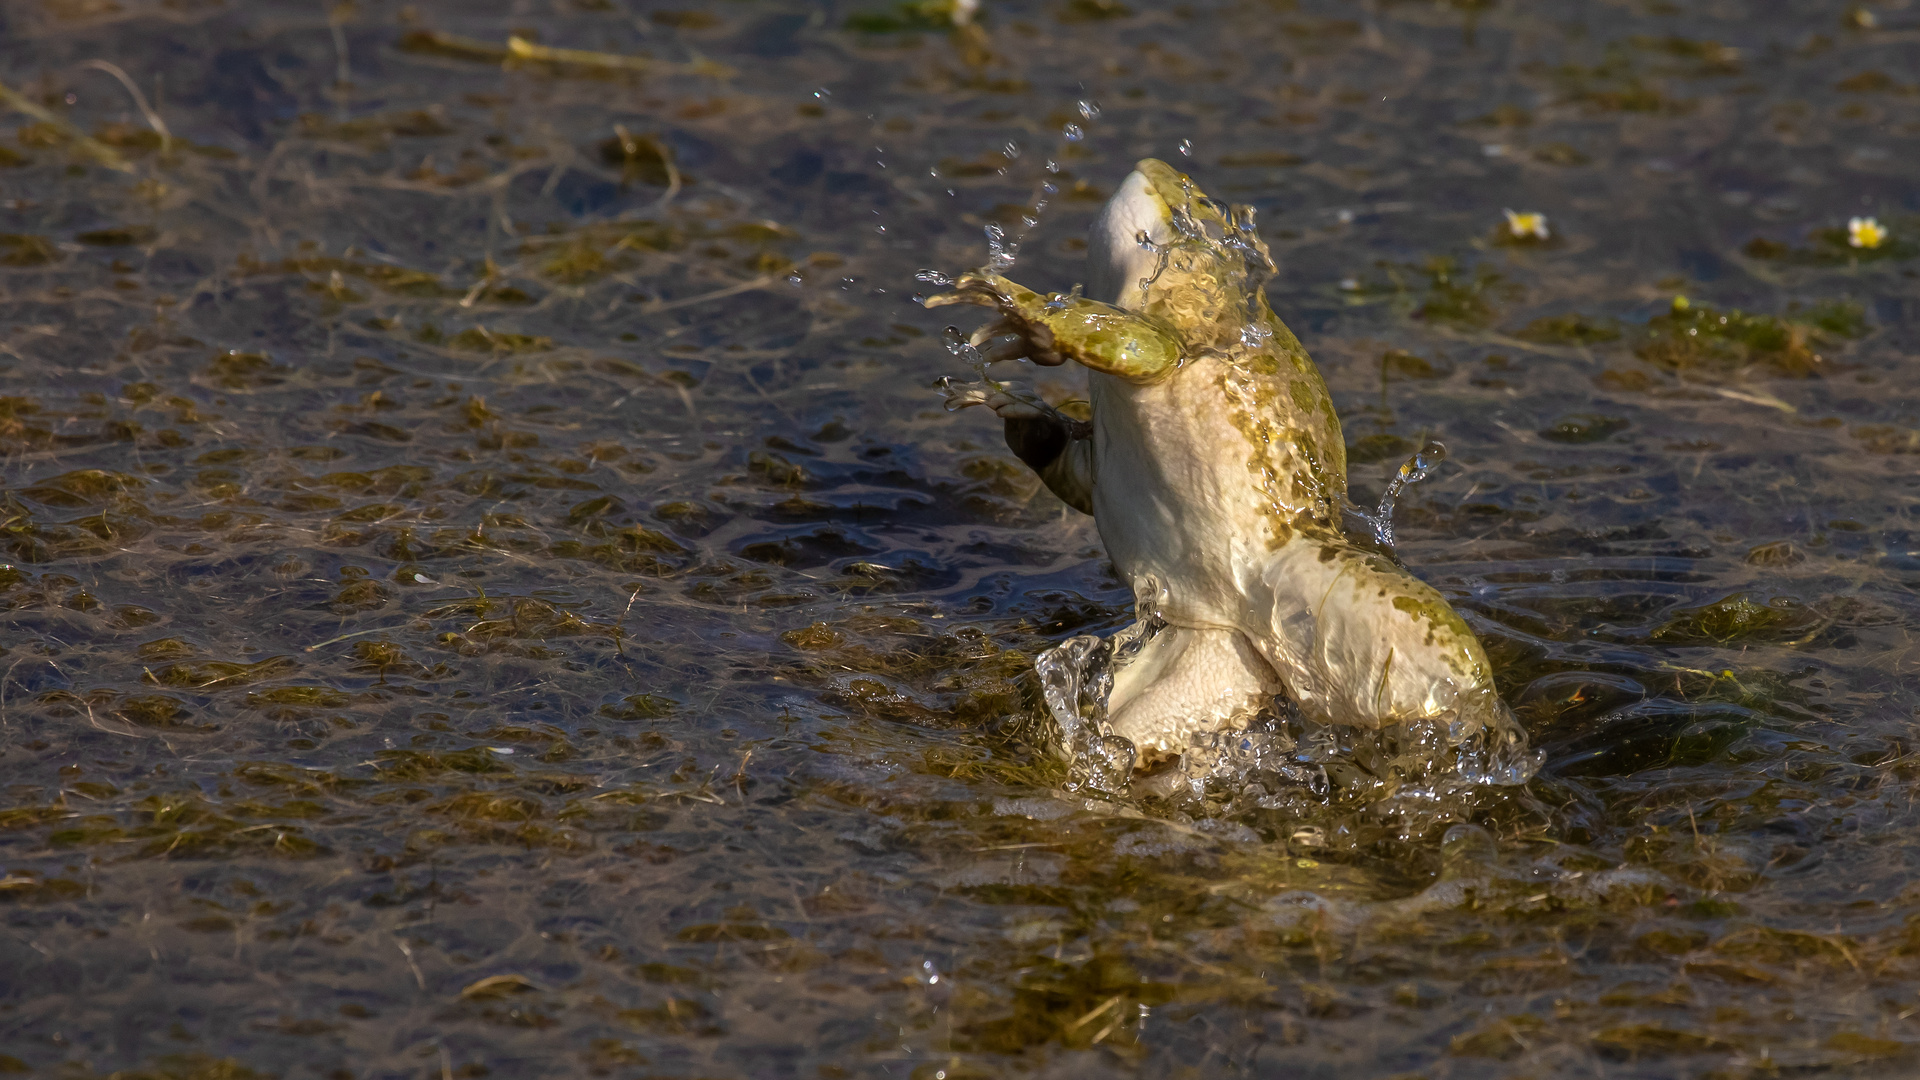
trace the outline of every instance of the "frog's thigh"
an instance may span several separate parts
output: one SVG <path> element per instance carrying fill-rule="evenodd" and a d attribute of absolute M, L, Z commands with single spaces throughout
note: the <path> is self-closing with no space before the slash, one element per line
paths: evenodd
<path fill-rule="evenodd" d="M 1268 625 L 1252 636 L 1254 645 L 1286 683 L 1305 716 L 1318 722 L 1376 728 L 1412 719 L 1446 719 L 1469 730 L 1484 723 L 1493 699 L 1479 692 L 1487 681 L 1485 656 L 1471 632 L 1436 591 L 1399 567 L 1382 566 L 1347 545 L 1333 542 L 1334 558 L 1319 557 L 1327 543 L 1300 541 L 1284 549 L 1261 581 L 1272 611 Z"/>
<path fill-rule="evenodd" d="M 1178 754 L 1186 748 L 1190 735 L 1237 727 L 1282 689 L 1277 677 L 1246 637 L 1235 629 L 1167 627 L 1148 643 L 1129 665 L 1117 672 L 1108 710 L 1114 732 L 1140 746 Z"/>

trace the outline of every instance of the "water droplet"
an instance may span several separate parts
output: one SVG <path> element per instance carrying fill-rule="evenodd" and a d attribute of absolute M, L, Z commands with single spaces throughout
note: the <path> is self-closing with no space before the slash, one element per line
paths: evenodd
<path fill-rule="evenodd" d="M 1017 143 L 1013 141 L 1009 141 L 1003 146 L 1002 151 L 1005 157 L 1010 161 L 1016 159 L 1020 156 L 1021 149 Z"/>
<path fill-rule="evenodd" d="M 924 283 L 941 286 L 946 286 L 953 284 L 953 279 L 941 272 L 933 269 L 921 269 L 914 275 L 914 279 Z"/>
<path fill-rule="evenodd" d="M 1376 538 L 1381 545 L 1391 550 L 1396 545 L 1392 517 L 1398 497 L 1407 486 L 1424 480 L 1447 458 L 1446 446 L 1435 440 L 1427 440 L 1420 450 L 1404 463 L 1383 494 L 1372 521 Z"/>
<path fill-rule="evenodd" d="M 1017 241 L 1008 241 L 1005 236 L 1005 231 L 1000 226 L 991 224 L 984 227 L 988 248 L 987 268 L 998 273 L 1010 268 L 1016 263 L 1019 245 Z"/>
<path fill-rule="evenodd" d="M 1182 156 L 1187 157 L 1191 157 L 1194 152 L 1194 147 L 1191 139 L 1183 139 L 1180 143 L 1178 149 Z"/>
<path fill-rule="evenodd" d="M 1079 125 L 1068 123 L 1063 126 L 1062 135 L 1068 143 L 1077 143 L 1083 140 L 1085 136 L 1084 130 Z"/>
<path fill-rule="evenodd" d="M 820 87 L 813 92 L 813 97 L 823 101 L 831 97 L 831 91 L 824 87 Z"/>
<path fill-rule="evenodd" d="M 1089 100 L 1080 100 L 1078 104 L 1078 110 L 1084 121 L 1091 122 L 1099 116 L 1101 111 L 1098 104 Z"/>

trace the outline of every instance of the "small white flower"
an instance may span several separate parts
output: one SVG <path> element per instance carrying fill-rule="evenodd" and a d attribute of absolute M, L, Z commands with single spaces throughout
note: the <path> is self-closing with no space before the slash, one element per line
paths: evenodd
<path fill-rule="evenodd" d="M 1546 215 L 1538 212 L 1515 212 L 1508 209 L 1503 211 L 1510 235 L 1516 239 L 1530 239 L 1546 240 L 1551 236 Z"/>
<path fill-rule="evenodd" d="M 1853 217 L 1848 224 L 1848 242 L 1851 247 L 1865 249 L 1875 249 L 1885 242 L 1890 232 L 1873 217 Z"/>

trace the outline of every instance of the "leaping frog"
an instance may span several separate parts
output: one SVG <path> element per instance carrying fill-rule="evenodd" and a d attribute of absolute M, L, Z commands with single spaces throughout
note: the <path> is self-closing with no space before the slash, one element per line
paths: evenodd
<path fill-rule="evenodd" d="M 1436 722 L 1454 744 L 1490 728 L 1513 731 L 1513 720 L 1493 690 L 1488 658 L 1472 631 L 1441 594 L 1384 555 L 1350 540 L 1341 528 L 1347 500 L 1345 443 L 1325 381 L 1299 341 L 1271 309 L 1262 286 L 1275 267 L 1246 207 L 1222 207 L 1164 161 L 1141 160 L 1091 226 L 1086 293 L 1038 293 L 989 269 L 965 274 L 926 305 L 972 304 L 995 309 L 999 318 L 972 336 L 976 346 L 1000 339 L 990 356 L 1052 366 L 1072 360 L 1088 370 L 1091 424 L 1076 423 L 1018 396 L 991 394 L 982 400 L 1002 416 L 1007 444 L 1066 504 L 1093 515 L 1109 558 L 1164 626 L 1117 675 L 1107 707 L 1112 732 L 1159 756 L 1179 755 L 1195 735 L 1241 727 L 1278 693 L 1291 699 L 1309 721 L 1374 728 L 1420 720 Z"/>

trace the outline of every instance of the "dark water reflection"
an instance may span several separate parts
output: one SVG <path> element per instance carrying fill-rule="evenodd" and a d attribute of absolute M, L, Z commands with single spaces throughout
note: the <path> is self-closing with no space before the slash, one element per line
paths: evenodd
<path fill-rule="evenodd" d="M 967 1076 L 1274 1073 L 1321 1077 L 1902 1075 L 1920 1044 L 1914 757 L 1915 493 L 1920 20 L 1902 4 L 988 2 L 981 30 L 950 34 L 916 9 L 722 0 L 678 9 L 603 0 L 508 6 L 23 0 L 0 7 L 0 77 L 61 123 L 11 113 L 0 146 L 0 916 L 0 1069 L 49 1076 Z M 942 320 L 913 304 L 914 270 L 979 262 L 985 224 L 1016 224 L 1053 159 L 1062 188 L 1021 250 L 1023 280 L 1070 285 L 1086 220 L 1137 155 L 1183 160 L 1216 195 L 1256 204 L 1281 266 L 1271 296 L 1324 366 L 1346 421 L 1363 505 L 1425 434 L 1445 440 L 1451 461 L 1400 504 L 1402 553 L 1474 618 L 1547 765 L 1525 792 L 1495 793 L 1404 842 L 1354 819 L 1074 802 L 1032 742 L 1034 652 L 1128 617 L 1091 525 L 1042 493 L 983 418 L 938 410 Z M 731 77 L 500 59 L 510 33 L 545 45 L 725 64 Z M 99 58 L 125 69 L 171 132 L 159 140 Z M 1549 242 L 1511 243 L 1501 210 L 1547 213 Z M 1848 246 L 1852 216 L 1892 229 L 1878 249 Z"/>

